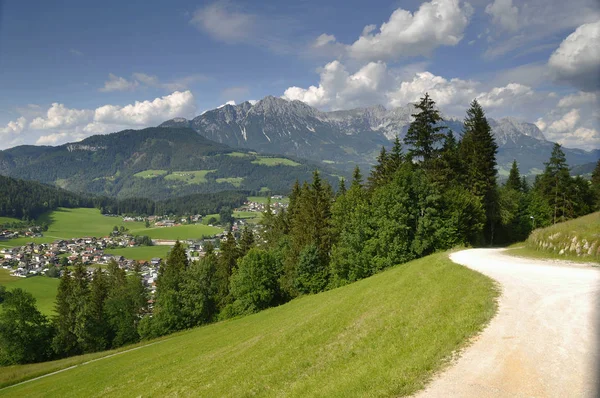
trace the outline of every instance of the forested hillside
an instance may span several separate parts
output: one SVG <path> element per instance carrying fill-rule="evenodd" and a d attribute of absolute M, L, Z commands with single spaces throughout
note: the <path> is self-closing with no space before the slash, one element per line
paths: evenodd
<path fill-rule="evenodd" d="M 44 147 L 22 146 L 0 152 L 0 174 L 54 185 L 73 191 L 120 198 L 141 197 L 160 200 L 197 193 L 208 193 L 238 189 L 255 192 L 264 191 L 285 192 L 297 178 L 302 181 L 310 178 L 310 174 L 317 167 L 304 161 L 258 154 L 249 151 L 237 152 L 227 146 L 210 141 L 188 128 L 149 128 L 142 130 L 127 130 L 113 134 L 92 136 L 80 142 L 56 147 Z M 338 178 L 325 171 L 328 181 L 335 184 Z"/>

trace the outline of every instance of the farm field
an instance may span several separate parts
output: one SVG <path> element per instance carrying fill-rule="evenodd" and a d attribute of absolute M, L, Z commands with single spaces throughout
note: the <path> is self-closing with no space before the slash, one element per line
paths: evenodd
<path fill-rule="evenodd" d="M 0 242 L 0 247 L 11 247 L 24 245 L 29 242 L 44 243 L 49 243 L 59 239 L 66 239 L 90 236 L 101 237 L 109 235 L 115 225 L 120 227 L 122 225 L 131 230 L 138 229 L 143 229 L 145 223 L 139 222 L 124 222 L 121 217 L 109 217 L 101 215 L 99 210 L 94 208 L 79 208 L 71 209 L 59 208 L 41 217 L 40 220 L 45 222 L 49 225 L 49 229 L 45 232 L 43 238 L 19 238 Z"/>
<path fill-rule="evenodd" d="M 176 181 L 180 181 L 184 182 L 188 184 L 199 184 L 207 182 L 206 177 L 207 174 L 216 171 L 214 170 L 198 170 L 194 171 L 174 171 L 170 174 L 167 175 L 163 178 L 166 180 Z"/>
<path fill-rule="evenodd" d="M 22 221 L 16 218 L 8 217 L 4 217 L 0 216 L 0 225 L 7 223 L 19 222 Z"/>
<path fill-rule="evenodd" d="M 455 350 L 459 349 L 489 321 L 495 312 L 498 293 L 493 281 L 483 275 L 451 262 L 446 252 L 401 265 L 364 280 L 323 293 L 301 297 L 289 303 L 252 315 L 194 329 L 165 338 L 160 342 L 0 391 L 0 396 L 167 396 L 287 396 L 292 397 L 401 396 L 415 393 L 444 365 Z M 76 364 L 77 358 L 41 364 L 14 366 L 2 381 L 7 384 Z M 90 356 L 79 358 L 80 364 Z"/>
<path fill-rule="evenodd" d="M 144 260 L 148 261 L 156 257 L 164 259 L 166 258 L 171 249 L 171 246 L 166 246 L 158 245 L 156 246 L 145 246 L 124 248 L 106 249 L 104 253 L 124 256 L 125 258 L 135 260 Z"/>
<path fill-rule="evenodd" d="M 142 228 L 134 230 L 131 228 L 130 233 L 138 235 L 146 235 L 153 239 L 163 239 L 167 240 L 186 239 L 199 239 L 205 236 L 211 236 L 216 234 L 222 232 L 221 228 L 200 224 L 193 224 L 189 225 L 184 225 L 172 227 Z"/>
<path fill-rule="evenodd" d="M 7 286 L 5 287 L 9 290 L 16 288 L 20 288 L 32 294 L 36 300 L 36 304 L 41 313 L 48 316 L 54 313 L 54 303 L 59 282 L 59 279 L 42 276 L 37 276 L 26 278 L 11 277 L 9 271 L 4 269 L 0 269 L 0 285 Z"/>
<path fill-rule="evenodd" d="M 257 159 L 252 161 L 253 165 L 254 164 L 269 166 L 277 166 L 281 165 L 286 166 L 300 166 L 300 163 L 298 163 L 289 159 L 284 158 L 272 157 L 258 156 Z"/>
<path fill-rule="evenodd" d="M 145 178 L 145 179 L 152 178 L 156 178 L 156 177 L 165 175 L 169 172 L 165 170 L 144 170 L 146 171 L 139 172 L 135 174 L 134 173 L 134 177 Z"/>

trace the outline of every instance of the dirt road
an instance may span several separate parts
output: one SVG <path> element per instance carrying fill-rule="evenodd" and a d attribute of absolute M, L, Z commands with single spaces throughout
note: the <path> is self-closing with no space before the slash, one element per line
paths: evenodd
<path fill-rule="evenodd" d="M 457 361 L 435 379 L 418 397 L 600 397 L 600 288 L 600 268 L 550 261 L 532 260 L 513 257 L 503 254 L 501 249 L 473 249 L 458 252 L 451 255 L 452 260 L 484 274 L 498 281 L 502 288 L 498 313 L 481 335 L 462 354 Z"/>

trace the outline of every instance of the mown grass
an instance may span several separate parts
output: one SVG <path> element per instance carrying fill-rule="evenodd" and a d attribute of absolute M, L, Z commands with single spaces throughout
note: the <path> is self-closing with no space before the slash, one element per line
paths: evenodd
<path fill-rule="evenodd" d="M 253 156 L 250 154 L 239 152 L 230 152 L 232 153 L 228 153 L 225 155 L 232 157 L 244 158 L 246 157 Z"/>
<path fill-rule="evenodd" d="M 136 177 L 147 179 L 154 178 L 165 175 L 169 172 L 166 170 L 144 170 L 146 171 L 139 172 L 133 175 Z"/>
<path fill-rule="evenodd" d="M 279 396 L 302 397 L 395 396 L 408 395 L 422 388 L 432 375 L 445 364 L 452 353 L 464 346 L 470 337 L 479 332 L 495 313 L 497 290 L 493 281 L 478 273 L 452 263 L 444 252 L 402 265 L 372 277 L 344 287 L 316 295 L 299 298 L 287 304 L 252 315 L 199 328 L 177 335 L 161 343 L 98 361 L 28 383 L 0 391 L 3 396 L 203 396 L 210 397 Z M 11 384 L 28 377 L 56 370 L 69 365 L 53 363 L 28 365 L 7 369 L 11 374 L 0 376 L 3 384 Z"/>
<path fill-rule="evenodd" d="M 172 246 L 156 245 L 154 246 L 145 246 L 122 248 L 110 249 L 106 249 L 105 253 L 117 255 L 120 255 L 128 259 L 137 260 L 144 260 L 148 261 L 156 257 L 164 259 L 166 258 L 171 249 Z"/>
<path fill-rule="evenodd" d="M 175 240 L 178 239 L 182 240 L 187 239 L 199 239 L 205 236 L 212 236 L 223 231 L 221 228 L 200 224 L 191 224 L 189 225 L 184 225 L 172 227 L 142 228 L 135 230 L 131 230 L 130 233 L 141 235 L 145 235 L 153 239 Z"/>
<path fill-rule="evenodd" d="M 258 156 L 257 159 L 252 161 L 251 163 L 260 165 L 273 166 L 277 166 L 282 165 L 295 167 L 301 164 L 286 158 L 270 157 Z"/>
<path fill-rule="evenodd" d="M 591 262 L 600 262 L 600 212 L 596 212 L 579 218 L 560 223 L 544 228 L 537 229 L 532 232 L 524 244 L 524 248 L 514 248 L 509 250 L 508 254 L 520 255 L 529 257 L 563 259 L 576 261 Z"/>
<path fill-rule="evenodd" d="M 52 315 L 54 312 L 54 305 L 57 289 L 59 282 L 58 278 L 51 278 L 44 276 L 35 276 L 27 278 L 22 278 L 10 276 L 9 271 L 4 269 L 0 269 L 0 285 L 6 286 L 9 291 L 15 288 L 20 288 L 32 294 L 36 300 L 36 304 L 41 313 L 48 315 Z"/>
<path fill-rule="evenodd" d="M 195 171 L 175 171 L 169 174 L 164 177 L 165 180 L 178 181 L 182 181 L 188 184 L 201 184 L 207 182 L 206 175 L 216 170 L 197 170 Z"/>
<path fill-rule="evenodd" d="M 23 220 L 16 219 L 18 218 L 6 217 L 0 217 L 0 225 L 7 223 L 21 222 Z"/>
<path fill-rule="evenodd" d="M 4 241 L 0 241 L 0 246 L 10 247 L 21 246 L 29 242 L 44 243 L 49 243 L 59 239 L 67 239 L 91 236 L 96 237 L 108 236 L 112 231 L 114 226 L 124 226 L 131 230 L 140 229 L 144 228 L 144 222 L 124 222 L 121 217 L 111 217 L 103 216 L 98 209 L 92 208 L 77 208 L 73 209 L 59 208 L 40 217 L 39 222 L 46 222 L 49 226 L 48 231 L 44 232 L 42 238 L 34 238 L 26 237 Z"/>

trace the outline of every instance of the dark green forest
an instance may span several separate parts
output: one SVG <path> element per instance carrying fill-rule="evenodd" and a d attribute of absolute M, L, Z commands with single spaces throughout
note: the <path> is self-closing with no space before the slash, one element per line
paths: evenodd
<path fill-rule="evenodd" d="M 228 318 L 249 314 L 284 303 L 296 297 L 332 289 L 370 276 L 383 270 L 435 252 L 459 246 L 479 246 L 502 245 L 525 239 L 532 229 L 574 218 L 600 209 L 600 160 L 596 166 L 591 181 L 571 177 L 560 145 L 556 144 L 544 171 L 531 187 L 522 177 L 515 161 L 506 184 L 498 185 L 496 169 L 496 145 L 483 108 L 474 100 L 465 117 L 464 130 L 457 136 L 446 128 L 433 100 L 427 95 L 421 99 L 403 144 L 397 138 L 391 150 L 381 149 L 377 163 L 365 177 L 357 167 L 349 184 L 342 182 L 337 192 L 316 170 L 311 181 L 292 185 L 288 209 L 275 214 L 267 204 L 258 236 L 247 228 L 237 237 L 230 231 L 217 253 L 209 242 L 201 261 L 190 263 L 179 241 L 159 269 L 156 294 L 149 308 L 137 272 L 127 277 L 111 265 L 106 273 L 98 271 L 91 278 L 78 270 L 63 273 L 56 304 L 57 315 L 50 321 L 37 312 L 31 298 L 22 292 L 5 292 L 5 309 L 0 316 L 0 347 L 11 347 L 0 353 L 2 364 L 30 362 L 111 348 Z M 17 322 L 28 322 L 37 344 L 27 344 L 15 330 Z M 27 311 L 15 311 L 20 302 Z"/>

